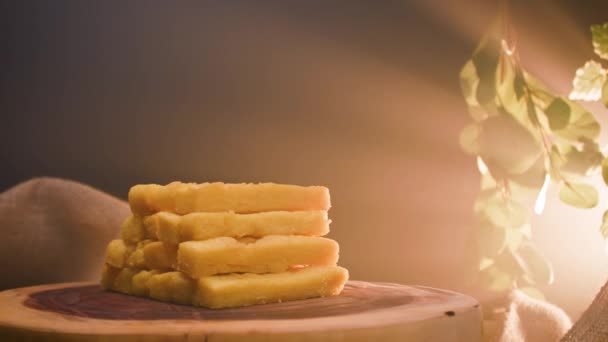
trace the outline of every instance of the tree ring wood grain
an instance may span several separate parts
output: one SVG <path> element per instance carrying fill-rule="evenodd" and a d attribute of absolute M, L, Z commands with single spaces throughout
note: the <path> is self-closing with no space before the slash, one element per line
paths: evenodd
<path fill-rule="evenodd" d="M 449 341 L 481 341 L 481 315 L 478 303 L 470 297 L 449 291 L 417 286 L 350 281 L 340 296 L 229 309 L 216 310 L 171 304 L 102 290 L 96 283 L 76 283 L 45 285 L 11 290 L 0 292 L 0 336 L 14 340 L 112 340 L 112 342 L 137 340 L 188 341 L 204 340 L 208 341 L 292 341 L 296 340 L 355 341 L 379 340 L 386 341 L 402 341 L 423 339 Z"/>

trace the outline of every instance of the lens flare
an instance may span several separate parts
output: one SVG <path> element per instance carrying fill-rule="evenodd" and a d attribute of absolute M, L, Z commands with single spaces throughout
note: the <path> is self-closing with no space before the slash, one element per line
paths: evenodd
<path fill-rule="evenodd" d="M 487 173 L 488 172 L 488 168 L 486 164 L 483 161 L 480 156 L 477 156 L 477 166 L 480 173 L 481 174 L 483 175 Z"/>
<path fill-rule="evenodd" d="M 535 204 L 534 211 L 537 215 L 541 215 L 544 210 L 546 201 L 547 193 L 547 189 L 550 181 L 550 177 L 548 173 L 545 175 L 545 179 L 540 191 L 537 197 Z"/>

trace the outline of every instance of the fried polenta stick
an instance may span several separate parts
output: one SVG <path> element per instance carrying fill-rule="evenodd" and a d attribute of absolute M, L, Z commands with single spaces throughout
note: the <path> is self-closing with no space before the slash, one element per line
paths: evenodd
<path fill-rule="evenodd" d="M 228 237 L 222 237 L 201 241 L 192 241 L 184 242 L 179 245 L 177 260 L 177 269 L 194 278 L 199 278 L 212 275 L 237 272 L 256 273 L 274 273 L 286 271 L 292 266 L 296 265 L 319 266 L 335 266 L 338 260 L 339 246 L 334 240 L 319 237 L 271 235 L 258 239 L 245 239 L 239 240 Z"/>
<path fill-rule="evenodd" d="M 188 183 L 174 182 L 165 186 L 154 184 L 136 185 L 131 188 L 128 196 L 130 205 L 133 213 L 140 216 L 148 215 L 161 211 L 167 211 L 182 215 L 194 212 L 219 212 L 232 211 L 238 213 L 251 213 L 271 211 L 293 211 L 326 210 L 330 208 L 330 200 L 329 191 L 326 187 L 318 186 L 302 186 L 267 183 L 254 184 L 246 183 L 239 184 L 211 183 Z"/>
<path fill-rule="evenodd" d="M 308 267 L 279 273 L 267 274 L 235 274 L 211 276 L 198 279 L 193 279 L 180 272 L 162 272 L 155 270 L 138 270 L 129 268 L 119 269 L 105 265 L 102 275 L 102 287 L 127 294 L 153 298 L 161 301 L 205 307 L 215 309 L 245 306 L 336 295 L 340 294 L 348 278 L 348 270 L 338 266 L 324 266 Z"/>
<path fill-rule="evenodd" d="M 160 212 L 144 218 L 145 231 L 149 231 L 161 241 L 174 244 L 187 241 L 204 240 L 224 236 L 238 238 L 247 236 L 259 238 L 269 235 L 293 235 L 322 236 L 328 234 L 330 221 L 327 216 L 327 211 L 309 211 L 289 212 L 281 211 L 247 214 L 237 214 L 232 212 L 212 213 L 192 213 L 182 216 L 167 212 Z M 144 236 L 143 232 L 139 235 Z"/>

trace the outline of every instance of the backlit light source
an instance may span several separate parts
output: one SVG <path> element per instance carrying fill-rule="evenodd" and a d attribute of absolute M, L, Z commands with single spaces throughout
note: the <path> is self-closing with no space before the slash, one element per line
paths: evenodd
<path fill-rule="evenodd" d="M 535 204 L 534 210 L 537 215 L 541 215 L 544 210 L 546 201 L 547 194 L 547 190 L 550 180 L 550 176 L 548 173 L 545 175 L 545 179 L 540 191 L 539 191 Z"/>
<path fill-rule="evenodd" d="M 480 156 L 477 156 L 477 165 L 479 172 L 483 175 L 487 173 L 488 172 L 488 168 L 487 166 L 483 161 Z"/>
<path fill-rule="evenodd" d="M 513 55 L 514 51 L 509 45 L 505 39 L 501 40 L 501 44 L 502 48 L 506 55 L 511 56 Z"/>

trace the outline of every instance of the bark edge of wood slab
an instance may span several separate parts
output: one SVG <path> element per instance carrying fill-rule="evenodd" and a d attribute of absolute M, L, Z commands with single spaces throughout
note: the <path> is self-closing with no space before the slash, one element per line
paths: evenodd
<path fill-rule="evenodd" d="M 304 300 L 231 309 L 214 310 L 172 304 L 105 291 L 94 283 L 68 283 L 44 285 L 0 291 L 0 339 L 13 341 L 35 340 L 40 341 L 207 341 L 380 341 L 455 341 L 472 342 L 481 341 L 481 313 L 478 302 L 471 297 L 449 291 L 419 286 L 349 281 L 340 296 Z"/>

